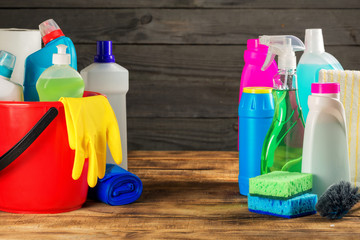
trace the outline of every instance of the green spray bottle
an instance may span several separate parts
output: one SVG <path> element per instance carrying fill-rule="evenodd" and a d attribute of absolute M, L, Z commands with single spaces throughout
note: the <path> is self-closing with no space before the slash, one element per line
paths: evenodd
<path fill-rule="evenodd" d="M 302 41 L 294 36 L 286 35 L 280 36 L 260 36 L 260 43 L 269 46 L 268 54 L 262 68 L 263 71 L 269 67 L 277 54 L 278 58 L 278 72 L 274 77 L 274 87 L 272 91 L 275 105 L 275 112 L 272 123 L 265 138 L 262 151 L 261 160 L 261 174 L 265 174 L 274 171 L 282 171 L 301 172 L 302 151 L 304 131 L 304 122 L 298 98 L 297 90 L 296 61 L 295 51 L 303 51 L 305 47 Z"/>

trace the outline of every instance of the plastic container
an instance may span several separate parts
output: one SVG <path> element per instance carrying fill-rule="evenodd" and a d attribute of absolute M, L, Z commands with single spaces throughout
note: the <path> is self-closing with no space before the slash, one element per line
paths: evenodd
<path fill-rule="evenodd" d="M 1 135 L 0 142 L 0 156 L 5 153 L 24 136 L 51 107 L 55 107 L 58 111 L 58 115 L 45 130 L 24 153 L 19 156 L 14 162 L 0 172 L 0 211 L 19 213 L 54 213 L 70 211 L 80 208 L 86 200 L 88 188 L 87 177 L 87 160 L 80 178 L 76 181 L 72 179 L 72 171 L 75 151 L 70 149 L 67 136 L 64 108 L 61 102 L 0 102 L 0 131 Z M 98 95 L 97 93 L 85 92 L 84 96 Z"/>
<path fill-rule="evenodd" d="M 16 59 L 16 57 L 10 53 L 2 50 L 0 52 L 0 101 L 23 101 L 23 89 L 21 85 L 10 80 L 15 65 Z"/>
<path fill-rule="evenodd" d="M 45 70 L 40 76 L 36 84 L 36 88 L 39 95 L 40 101 L 58 101 L 62 97 L 69 97 L 78 98 L 83 96 L 84 90 L 84 82 L 80 74 L 76 70 L 69 66 L 71 60 L 70 54 L 66 54 L 66 45 L 61 44 L 57 46 L 58 50 L 58 54 L 53 54 L 53 63 L 54 65 Z"/>
<path fill-rule="evenodd" d="M 277 73 L 278 69 L 275 61 L 273 60 L 269 67 L 264 71 L 260 70 L 262 66 L 265 61 L 268 51 L 268 46 L 263 45 L 259 43 L 259 39 L 248 39 L 247 42 L 247 48 L 244 53 L 245 66 L 244 66 L 241 77 L 239 96 L 239 104 L 240 102 L 244 87 L 273 87 L 273 76 Z"/>
<path fill-rule="evenodd" d="M 268 55 L 264 63 L 263 69 L 267 68 L 276 55 L 278 55 L 278 74 L 274 76 L 274 85 L 273 94 L 275 105 L 275 111 L 273 120 L 264 141 L 261 157 L 261 174 L 264 174 L 275 171 L 301 172 L 302 149 L 304 130 L 304 123 L 300 107 L 298 103 L 296 94 L 297 90 L 296 61 L 295 51 L 300 51 L 304 50 L 304 45 L 301 40 L 294 36 L 288 35 L 280 36 L 260 36 L 260 42 L 269 46 Z"/>
<path fill-rule="evenodd" d="M 346 121 L 344 108 L 340 100 L 340 87 L 339 83 L 313 83 L 311 91 L 312 93 L 308 100 L 310 110 L 308 116 L 305 132 L 303 148 L 302 172 L 313 174 L 313 188 L 312 192 L 321 196 L 330 185 L 337 183 L 341 180 L 350 181 L 350 173 Z"/>
<path fill-rule="evenodd" d="M 299 102 L 303 112 L 304 120 L 306 121 L 309 110 L 308 103 L 308 98 L 311 94 L 311 84 L 319 82 L 319 71 L 322 69 L 330 70 L 328 69 L 344 70 L 340 64 L 337 59 L 330 54 L 325 51 L 324 46 L 324 42 L 322 33 L 322 29 L 306 29 L 305 34 L 305 48 L 304 52 L 299 61 L 297 69 L 298 81 L 298 86 Z"/>
<path fill-rule="evenodd" d="M 60 44 L 63 44 L 67 46 L 66 52 L 71 55 L 71 62 L 70 66 L 76 70 L 77 70 L 77 59 L 76 54 L 75 47 L 73 43 L 70 38 L 64 36 L 63 32 L 61 30 L 54 20 L 50 19 L 40 24 L 39 26 L 42 38 L 45 46 L 40 50 L 35 52 L 27 57 L 25 63 L 24 95 L 25 101 L 39 101 L 39 97 L 36 88 L 36 84 L 38 79 L 43 72 L 52 65 L 52 60 L 53 54 L 58 52 L 56 46 Z"/>
<path fill-rule="evenodd" d="M 248 39 L 247 42 L 247 48 L 244 52 L 244 57 L 245 65 L 242 72 L 240 84 L 239 97 L 239 105 L 241 99 L 244 87 L 273 87 L 273 76 L 277 73 L 278 69 L 275 61 L 273 61 L 265 71 L 262 71 L 261 68 L 266 58 L 268 51 L 268 46 L 263 45 L 259 43 L 259 39 Z M 238 139 L 238 150 L 239 148 L 239 137 Z"/>
<path fill-rule="evenodd" d="M 274 104 L 271 92 L 272 88 L 258 87 L 247 87 L 249 88 L 244 88 L 238 111 L 239 121 L 239 172 L 238 179 L 240 194 L 244 195 L 248 195 L 249 191 L 249 178 L 255 177 L 260 175 L 261 153 L 264 140 L 272 121 L 274 113 Z"/>
<path fill-rule="evenodd" d="M 85 84 L 85 90 L 100 92 L 106 95 L 113 109 L 117 119 L 120 131 L 122 152 L 123 156 L 122 157 L 123 160 L 120 166 L 127 170 L 127 129 L 126 106 L 126 95 L 129 89 L 129 75 L 128 70 L 115 63 L 115 58 L 112 52 L 112 41 L 97 41 L 97 54 L 94 58 L 94 63 L 83 69 L 80 73 L 84 80 Z M 107 146 L 107 163 L 115 163 Z"/>

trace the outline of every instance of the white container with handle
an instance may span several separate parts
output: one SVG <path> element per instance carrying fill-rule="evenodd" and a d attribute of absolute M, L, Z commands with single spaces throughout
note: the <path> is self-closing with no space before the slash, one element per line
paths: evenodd
<path fill-rule="evenodd" d="M 306 121 L 303 149 L 302 172 L 313 174 L 313 188 L 312 192 L 321 196 L 329 186 L 342 180 L 350 181 L 349 159 L 346 122 L 345 113 L 343 105 L 340 101 L 340 87 L 339 83 L 313 83 L 311 87 L 312 96 L 311 94 L 308 99 L 309 113 Z"/>

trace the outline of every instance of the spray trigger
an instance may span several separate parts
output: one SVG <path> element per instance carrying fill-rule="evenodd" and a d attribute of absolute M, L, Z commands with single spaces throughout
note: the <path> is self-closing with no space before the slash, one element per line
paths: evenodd
<path fill-rule="evenodd" d="M 290 35 L 284 35 L 270 36 L 264 35 L 259 37 L 260 43 L 269 47 L 267 56 L 265 61 L 262 67 L 262 71 L 266 70 L 274 59 L 276 54 L 278 57 L 278 65 L 279 69 L 296 69 L 296 60 L 295 51 L 302 51 L 306 48 L 302 41 L 298 38 L 294 36 Z"/>
<path fill-rule="evenodd" d="M 261 66 L 261 71 L 265 71 L 271 64 L 275 58 L 276 54 L 274 53 L 273 52 L 272 47 L 269 47 L 267 56 L 266 57 L 265 61 L 262 67 Z"/>

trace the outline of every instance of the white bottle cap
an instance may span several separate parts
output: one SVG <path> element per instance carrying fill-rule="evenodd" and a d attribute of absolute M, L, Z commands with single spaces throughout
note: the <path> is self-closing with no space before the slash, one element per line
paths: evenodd
<path fill-rule="evenodd" d="M 321 53 L 325 51 L 324 46 L 324 42 L 322 33 L 322 29 L 306 29 L 305 32 L 305 52 L 314 52 Z"/>
<path fill-rule="evenodd" d="M 56 46 L 58 50 L 58 52 L 57 54 L 53 54 L 53 64 L 64 65 L 69 65 L 71 62 L 70 54 L 67 54 L 66 51 L 67 46 L 63 44 L 61 44 Z"/>

